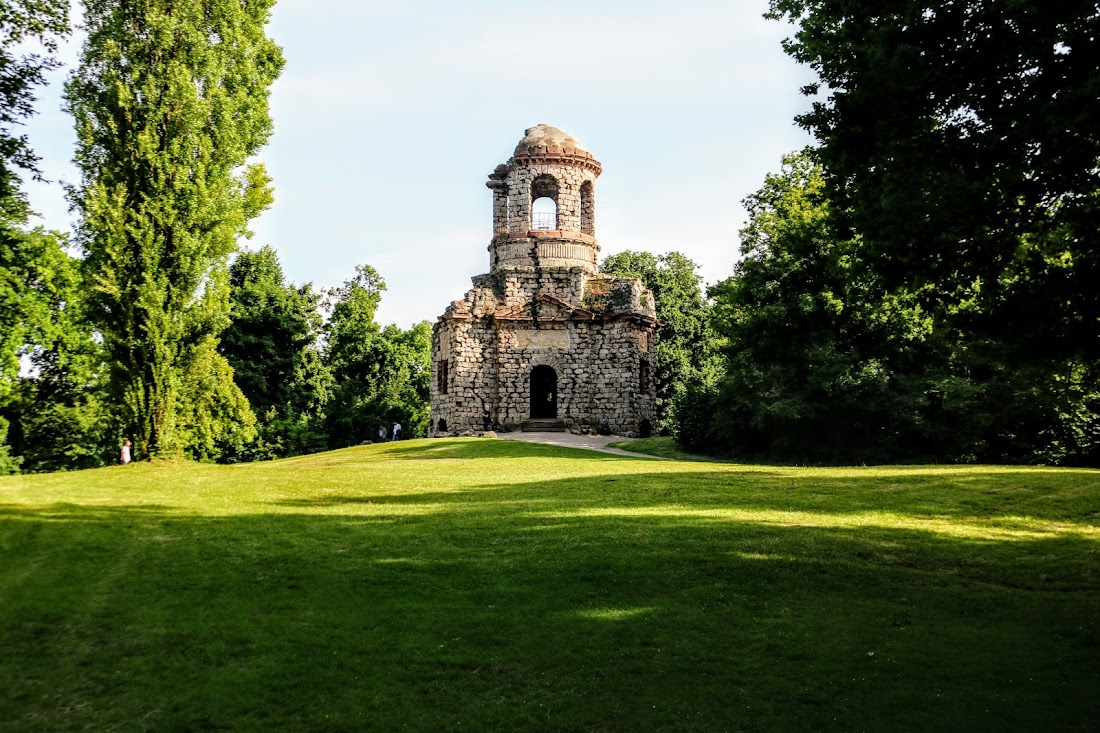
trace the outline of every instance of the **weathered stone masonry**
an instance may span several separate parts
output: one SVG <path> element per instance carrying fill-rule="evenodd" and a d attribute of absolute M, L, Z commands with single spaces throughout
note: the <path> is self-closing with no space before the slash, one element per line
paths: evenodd
<path fill-rule="evenodd" d="M 646 434 L 655 417 L 654 377 L 656 320 L 652 295 L 638 280 L 611 277 L 597 273 L 599 247 L 595 237 L 594 183 L 603 168 L 573 137 L 551 126 L 539 125 L 527 130 L 508 163 L 497 166 L 486 185 L 493 191 L 493 237 L 489 245 L 490 273 L 473 277 L 473 289 L 446 309 L 433 328 L 432 435 L 451 434 L 481 429 L 483 412 L 488 408 L 495 423 L 505 430 L 516 429 L 532 419 L 555 419 L 576 432 L 593 430 L 627 435 Z M 539 199 L 550 200 L 557 211 L 535 217 L 532 204 Z"/>

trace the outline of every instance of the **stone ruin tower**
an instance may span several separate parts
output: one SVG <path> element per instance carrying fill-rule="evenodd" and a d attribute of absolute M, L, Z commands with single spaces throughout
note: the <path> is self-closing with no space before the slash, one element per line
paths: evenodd
<path fill-rule="evenodd" d="M 570 134 L 542 123 L 527 130 L 508 162 L 497 166 L 486 184 L 493 194 L 493 235 L 489 245 L 490 273 L 473 277 L 473 287 L 463 299 L 452 303 L 434 325 L 432 350 L 431 435 L 442 436 L 481 430 L 485 409 L 498 429 L 597 431 L 631 436 L 648 435 L 655 419 L 654 336 L 657 323 L 653 297 L 638 279 L 618 278 L 597 273 L 599 247 L 595 237 L 595 182 L 603 167 Z"/>

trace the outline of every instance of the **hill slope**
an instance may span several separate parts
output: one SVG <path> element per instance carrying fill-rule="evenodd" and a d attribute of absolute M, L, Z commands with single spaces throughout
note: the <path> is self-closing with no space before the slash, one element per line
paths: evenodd
<path fill-rule="evenodd" d="M 1095 729 L 1100 723 L 1100 562 L 1100 471 L 1045 468 L 963 467 L 794 468 L 643 460 L 506 441 L 458 439 L 376 445 L 268 463 L 234 466 L 142 465 L 0 480 L 0 730 L 388 729 L 440 730 L 1025 729 Z"/>

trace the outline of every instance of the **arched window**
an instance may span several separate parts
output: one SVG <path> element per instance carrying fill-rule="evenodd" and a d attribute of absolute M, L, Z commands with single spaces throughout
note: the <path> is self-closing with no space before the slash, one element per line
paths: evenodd
<path fill-rule="evenodd" d="M 537 230 L 553 230 L 557 228 L 557 207 L 555 202 L 547 196 L 533 200 L 532 205 L 532 229 Z"/>
<path fill-rule="evenodd" d="M 591 181 L 585 181 L 581 184 L 580 191 L 580 204 L 581 232 L 590 235 L 594 235 L 594 188 Z"/>
<path fill-rule="evenodd" d="M 552 176 L 544 174 L 533 179 L 531 186 L 531 228 L 535 230 L 553 230 L 558 228 L 557 220 L 559 187 L 556 179 Z"/>

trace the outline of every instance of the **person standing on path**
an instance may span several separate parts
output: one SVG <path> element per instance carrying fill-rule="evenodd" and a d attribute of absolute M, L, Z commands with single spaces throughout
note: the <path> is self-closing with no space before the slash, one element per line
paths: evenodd
<path fill-rule="evenodd" d="M 396 422 L 393 427 L 392 432 L 392 441 L 399 441 L 399 434 L 402 428 L 401 424 L 398 422 Z"/>
<path fill-rule="evenodd" d="M 131 443 L 127 438 L 123 443 L 121 449 L 120 461 L 122 465 L 126 465 L 131 462 Z"/>

